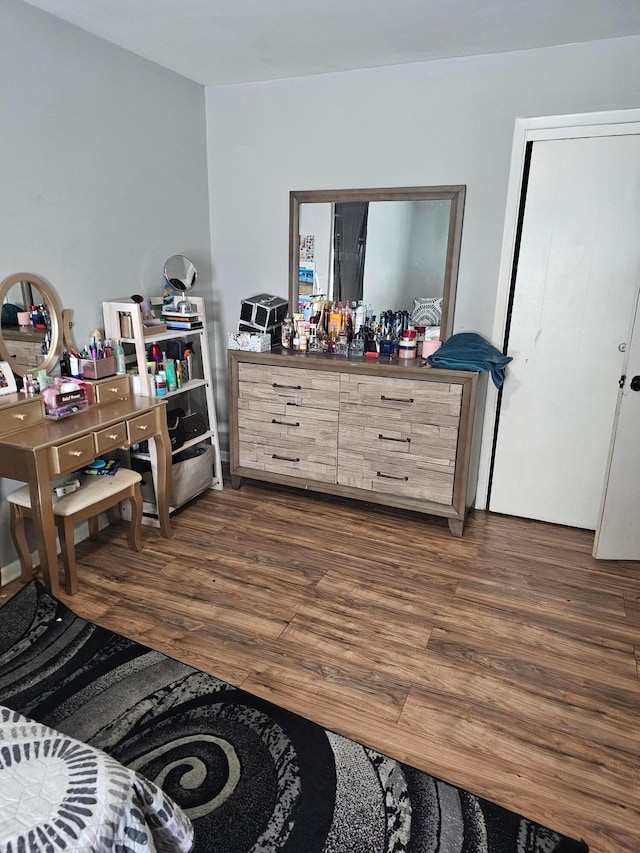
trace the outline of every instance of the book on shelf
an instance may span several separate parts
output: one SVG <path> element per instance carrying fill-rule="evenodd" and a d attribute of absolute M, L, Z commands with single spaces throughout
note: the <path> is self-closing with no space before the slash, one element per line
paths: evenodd
<path fill-rule="evenodd" d="M 199 312 L 181 312 L 173 310 L 162 310 L 162 317 L 166 318 L 181 319 L 200 319 L 200 315 Z"/>
<path fill-rule="evenodd" d="M 167 329 L 186 330 L 194 330 L 203 328 L 203 321 L 175 320 L 167 320 L 165 324 Z"/>

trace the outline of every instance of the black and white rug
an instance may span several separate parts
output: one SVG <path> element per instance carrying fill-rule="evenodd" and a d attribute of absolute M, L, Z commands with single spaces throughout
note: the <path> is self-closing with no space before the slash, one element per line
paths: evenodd
<path fill-rule="evenodd" d="M 32 582 L 0 609 L 0 703 L 43 724 L 99 748 L 163 788 L 194 822 L 197 853 L 477 853 L 586 853 L 586 845 L 561 836 L 514 813 L 385 756 L 215 678 L 76 616 L 36 582 Z"/>

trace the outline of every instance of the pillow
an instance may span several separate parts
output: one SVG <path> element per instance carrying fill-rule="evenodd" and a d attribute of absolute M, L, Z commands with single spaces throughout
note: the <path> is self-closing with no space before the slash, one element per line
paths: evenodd
<path fill-rule="evenodd" d="M 442 307 L 443 297 L 427 297 L 423 298 L 414 298 L 413 303 L 413 308 L 411 314 L 411 320 L 414 325 L 431 326 L 439 326 L 441 321 Z"/>

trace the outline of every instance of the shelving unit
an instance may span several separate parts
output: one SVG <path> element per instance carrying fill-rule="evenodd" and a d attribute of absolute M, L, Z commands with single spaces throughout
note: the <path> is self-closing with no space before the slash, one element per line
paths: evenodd
<path fill-rule="evenodd" d="M 207 336 L 207 325 L 203 298 L 190 297 L 189 301 L 193 304 L 203 324 L 203 328 L 188 330 L 168 329 L 163 325 L 144 326 L 139 304 L 129 301 L 115 301 L 103 302 L 105 336 L 113 341 L 121 340 L 126 349 L 133 350 L 127 365 L 137 367 L 141 395 L 146 397 L 155 396 L 152 377 L 148 372 L 146 348 L 150 343 L 177 340 L 194 343 L 192 369 L 197 378 L 191 378 L 179 389 L 168 393 L 162 398 L 168 400 L 168 411 L 178 406 L 188 414 L 198 411 L 204 416 L 207 429 L 201 434 L 187 440 L 173 452 L 174 456 L 198 445 L 210 444 L 212 453 L 212 474 L 210 482 L 202 482 L 199 491 L 203 491 L 207 488 L 221 490 L 223 486 L 218 430 Z M 142 460 L 150 464 L 152 471 L 155 464 L 154 454 L 147 452 L 131 452 L 131 458 Z M 153 518 L 156 514 L 155 503 L 145 500 L 144 507 L 145 516 Z M 126 337 L 121 334 L 121 321 L 124 316 L 132 333 Z M 171 513 L 186 501 L 182 501 L 170 506 Z"/>

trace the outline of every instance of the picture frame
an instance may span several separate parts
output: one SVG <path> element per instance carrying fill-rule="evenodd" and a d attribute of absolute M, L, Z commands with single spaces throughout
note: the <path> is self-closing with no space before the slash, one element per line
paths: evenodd
<path fill-rule="evenodd" d="M 17 390 L 16 380 L 12 370 L 8 362 L 0 361 L 0 396 L 8 394 L 15 393 Z"/>

